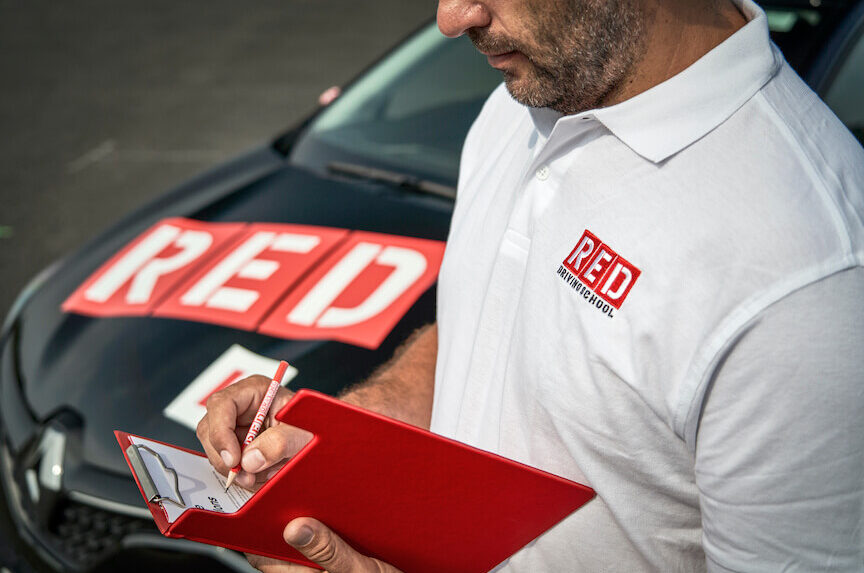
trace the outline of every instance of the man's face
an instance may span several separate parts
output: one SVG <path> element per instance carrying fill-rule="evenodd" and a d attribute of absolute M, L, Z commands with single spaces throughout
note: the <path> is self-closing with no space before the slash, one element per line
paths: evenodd
<path fill-rule="evenodd" d="M 604 98 L 617 87 L 638 58 L 642 42 L 643 18 L 638 0 L 439 0 L 439 26 L 446 35 L 467 34 L 479 51 L 487 55 L 490 65 L 502 71 L 507 88 L 516 101 L 532 107 L 550 107 L 562 113 L 575 113 L 597 107 Z"/>

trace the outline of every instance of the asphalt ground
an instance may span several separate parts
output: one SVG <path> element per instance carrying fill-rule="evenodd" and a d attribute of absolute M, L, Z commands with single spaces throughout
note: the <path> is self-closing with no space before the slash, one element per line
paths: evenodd
<path fill-rule="evenodd" d="M 416 27 L 434 16 L 434 0 L 258 0 L 251 2 L 200 0 L 131 2 L 127 0 L 82 0 L 66 2 L 0 0 L 0 278 L 0 316 L 5 316 L 18 292 L 41 268 L 72 251 L 125 214 L 190 177 L 279 134 L 315 108 L 317 97 L 327 87 L 344 83 Z"/>

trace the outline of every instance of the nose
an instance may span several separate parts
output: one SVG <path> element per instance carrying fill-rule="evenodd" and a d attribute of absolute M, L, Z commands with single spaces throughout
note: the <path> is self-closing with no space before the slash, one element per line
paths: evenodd
<path fill-rule="evenodd" d="M 439 0 L 437 14 L 437 23 L 440 30 L 445 36 L 456 37 L 465 33 L 468 29 L 478 27 L 487 27 L 491 22 L 491 14 L 484 2 L 473 0 Z"/>

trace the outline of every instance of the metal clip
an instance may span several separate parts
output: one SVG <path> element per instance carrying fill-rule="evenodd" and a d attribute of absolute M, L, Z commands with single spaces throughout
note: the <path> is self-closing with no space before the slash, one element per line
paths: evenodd
<path fill-rule="evenodd" d="M 148 502 L 169 502 L 180 507 L 185 509 L 187 507 L 183 499 L 179 489 L 179 479 L 176 471 L 166 465 L 164 461 L 159 454 L 147 446 L 142 444 L 131 444 L 126 450 L 127 455 L 143 489 Z M 144 450 L 156 458 L 157 461 L 165 473 L 173 478 L 173 493 L 176 494 L 177 499 L 170 497 L 161 495 L 143 461 L 140 450 Z"/>

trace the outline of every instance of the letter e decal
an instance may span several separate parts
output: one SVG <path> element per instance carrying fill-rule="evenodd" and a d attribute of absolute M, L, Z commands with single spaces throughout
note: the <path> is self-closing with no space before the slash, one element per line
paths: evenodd
<path fill-rule="evenodd" d="M 162 304 L 155 310 L 154 315 L 213 323 L 253 331 L 273 306 L 297 281 L 306 272 L 348 235 L 348 230 L 285 224 L 252 224 L 234 248 L 211 260 L 186 281 Z"/>

